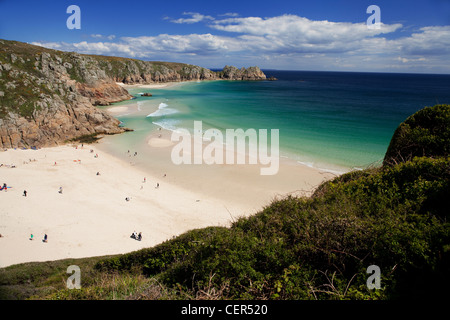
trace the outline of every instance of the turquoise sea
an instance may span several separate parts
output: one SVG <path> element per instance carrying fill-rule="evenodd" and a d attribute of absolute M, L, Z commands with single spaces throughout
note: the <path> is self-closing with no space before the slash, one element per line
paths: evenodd
<path fill-rule="evenodd" d="M 222 131 L 224 136 L 226 129 L 279 129 L 280 155 L 310 166 L 340 172 L 376 165 L 380 165 L 396 127 L 410 115 L 424 107 L 439 104 L 450 104 L 450 75 L 333 72 L 291 71 L 263 70 L 267 76 L 275 76 L 279 81 L 208 81 L 183 83 L 172 87 L 157 89 L 135 88 L 128 90 L 136 99 L 115 104 L 122 105 L 133 103 L 137 105 L 137 111 L 118 117 L 126 126 L 136 131 L 115 138 L 122 148 L 136 148 L 144 142 L 149 133 L 160 127 L 170 130 L 185 128 L 192 132 L 194 121 L 203 121 L 203 130 L 214 128 Z M 143 92 L 151 92 L 153 97 L 140 97 Z"/>

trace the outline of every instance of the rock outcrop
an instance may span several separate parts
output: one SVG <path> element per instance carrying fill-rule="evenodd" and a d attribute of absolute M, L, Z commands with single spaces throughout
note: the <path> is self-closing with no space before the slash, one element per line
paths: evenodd
<path fill-rule="evenodd" d="M 220 73 L 220 78 L 224 79 L 233 80 L 265 80 L 266 76 L 258 67 L 254 67 L 244 68 L 239 69 L 233 66 L 225 66 L 223 70 Z"/>
<path fill-rule="evenodd" d="M 178 63 L 141 61 L 135 59 L 78 54 L 73 52 L 64 52 L 45 48 L 15 41 L 0 40 L 0 148 L 35 147 L 54 146 L 84 135 L 93 134 L 114 134 L 130 130 L 119 126 L 120 122 L 105 111 L 94 106 L 106 106 L 112 103 L 133 98 L 118 82 L 126 84 L 148 84 L 158 82 L 225 79 L 234 80 L 265 80 L 267 76 L 257 67 L 239 69 L 227 66 L 220 72 L 214 72 L 208 69 L 193 65 Z"/>
<path fill-rule="evenodd" d="M 89 60 L 80 55 L 67 53 L 41 48 L 18 42 L 0 40 L 0 90 L 2 94 L 0 98 L 0 148 L 33 147 L 54 146 L 84 135 L 95 134 L 111 134 L 122 133 L 128 129 L 119 127 L 120 122 L 105 111 L 94 107 L 94 105 L 104 105 L 131 98 L 127 91 L 118 85 L 103 72 L 99 69 L 89 67 Z"/>

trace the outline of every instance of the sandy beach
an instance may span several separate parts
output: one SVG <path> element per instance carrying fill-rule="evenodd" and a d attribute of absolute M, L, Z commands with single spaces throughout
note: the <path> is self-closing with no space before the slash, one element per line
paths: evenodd
<path fill-rule="evenodd" d="M 147 153 L 135 155 L 124 150 L 120 156 L 109 151 L 108 145 L 114 137 L 105 137 L 98 143 L 90 145 L 70 145 L 34 150 L 11 149 L 0 152 L 0 185 L 7 184 L 9 188 L 0 192 L 0 267 L 26 262 L 55 260 L 125 253 L 152 246 L 192 229 L 210 226 L 229 226 L 231 222 L 239 217 L 255 214 L 275 198 L 289 195 L 308 195 L 322 182 L 337 175 L 281 158 L 279 172 L 273 176 L 260 176 L 259 166 L 249 165 L 174 165 L 170 160 L 170 153 L 174 145 L 170 138 L 171 131 L 158 129 L 148 135 L 146 142 Z M 134 104 L 109 107 L 108 111 L 114 116 L 136 111 Z M 129 237 L 134 231 L 142 233 L 142 241 L 136 241 Z M 149 159 L 153 161 L 151 165 L 144 165 Z M 47 242 L 42 241 L 46 233 L 48 238 Z"/>
<path fill-rule="evenodd" d="M 62 146 L 53 148 L 34 150 L 10 150 L 0 153 L 0 171 L 2 183 L 8 183 L 9 189 L 0 193 L 2 205 L 0 211 L 0 267 L 28 261 L 43 261 L 74 257 L 83 257 L 127 252 L 154 245 L 190 229 L 214 225 L 227 225 L 230 219 L 230 215 L 221 204 L 220 199 L 205 198 L 200 195 L 161 181 L 161 177 L 156 179 L 105 153 L 95 150 L 91 153 L 91 146 L 80 147 Z M 143 238 L 139 243 L 129 237 L 133 231 L 142 232 Z M 44 234 L 48 234 L 48 243 L 42 243 Z M 237 213 L 242 209 L 228 206 Z M 35 240 L 29 240 L 32 233 Z M 155 188 L 159 180 L 160 188 Z M 23 195 L 25 189 L 28 195 Z M 58 192 L 62 186 L 62 193 Z"/>
<path fill-rule="evenodd" d="M 116 82 L 116 84 L 121 86 L 125 88 L 125 89 L 132 88 L 138 88 L 151 89 L 155 89 L 166 88 L 181 84 L 187 82 L 191 82 L 189 81 L 184 81 L 182 82 L 172 82 L 160 83 L 144 84 L 146 85 L 140 84 L 135 84 L 129 85 L 131 84 L 125 84 L 122 82 Z"/>
<path fill-rule="evenodd" d="M 271 200 L 262 201 L 264 194 L 259 197 L 243 196 L 240 202 L 223 192 L 220 197 L 199 190 L 192 191 L 164 177 L 163 173 L 153 176 L 126 162 L 98 149 L 95 145 L 64 146 L 34 150 L 11 150 L 0 152 L 0 168 L 1 184 L 6 183 L 10 188 L 0 192 L 1 201 L 0 216 L 0 267 L 31 261 L 43 261 L 124 253 L 155 245 L 191 229 L 209 226 L 228 226 L 236 217 L 254 214 Z M 304 166 L 303 181 L 314 187 L 325 178 L 323 174 Z M 129 238 L 133 231 L 142 232 L 143 239 L 139 242 Z M 168 149 L 161 140 L 154 148 L 161 150 Z M 248 195 L 259 191 L 256 184 L 254 190 L 245 190 Z M 48 243 L 42 242 L 45 233 L 48 237 Z M 254 206 L 259 200 L 261 207 Z M 167 170 L 168 177 L 173 174 Z M 238 186 L 240 181 L 234 181 Z M 248 188 L 245 183 L 242 188 Z M 30 241 L 31 233 L 34 239 Z"/>

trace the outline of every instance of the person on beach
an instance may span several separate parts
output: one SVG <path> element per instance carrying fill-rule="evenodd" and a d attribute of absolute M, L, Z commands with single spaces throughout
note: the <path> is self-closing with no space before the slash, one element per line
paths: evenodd
<path fill-rule="evenodd" d="M 27 197 L 27 192 L 25 189 L 23 192 L 23 196 Z"/>
<path fill-rule="evenodd" d="M 159 184 L 158 182 L 155 188 L 159 188 Z"/>
<path fill-rule="evenodd" d="M 33 236 L 34 237 L 32 233 L 30 236 L 30 239 L 28 240 L 33 240 Z"/>
<path fill-rule="evenodd" d="M 145 184 L 146 180 L 146 177 L 144 177 L 143 181 Z"/>
<path fill-rule="evenodd" d="M 137 237 L 137 240 L 140 241 L 141 241 L 142 237 L 142 236 L 141 232 L 140 232 Z"/>
<path fill-rule="evenodd" d="M 44 237 L 43 242 L 47 243 L 47 234 L 45 234 Z"/>
<path fill-rule="evenodd" d="M 62 194 L 63 190 L 62 192 L 62 187 L 60 187 L 58 192 L 61 194 Z"/>

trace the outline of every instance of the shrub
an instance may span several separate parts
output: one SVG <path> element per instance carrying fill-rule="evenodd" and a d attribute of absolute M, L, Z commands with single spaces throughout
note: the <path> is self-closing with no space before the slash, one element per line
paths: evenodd
<path fill-rule="evenodd" d="M 383 165 L 389 165 L 410 160 L 415 156 L 438 157 L 445 157 L 450 155 L 450 105 L 436 105 L 432 107 L 427 107 L 417 112 L 406 119 L 396 130 L 392 138 L 384 159 Z"/>

